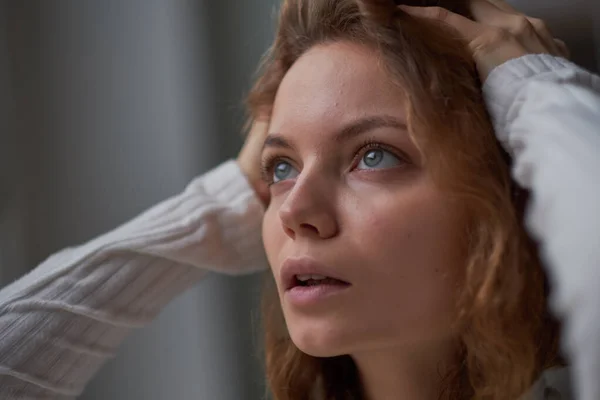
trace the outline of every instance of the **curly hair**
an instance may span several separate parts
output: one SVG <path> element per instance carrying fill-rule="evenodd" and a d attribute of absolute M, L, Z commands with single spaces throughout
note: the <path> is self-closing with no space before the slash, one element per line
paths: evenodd
<path fill-rule="evenodd" d="M 284 0 L 279 14 L 279 24 L 274 43 L 265 57 L 260 74 L 247 100 L 251 118 L 260 118 L 270 114 L 280 82 L 294 62 L 313 46 L 339 41 L 346 41 L 374 48 L 390 79 L 408 98 L 407 113 L 411 136 L 424 155 L 427 165 L 439 187 L 463 205 L 468 217 L 464 227 L 464 234 L 467 257 L 464 263 L 464 278 L 457 306 L 460 362 L 444 377 L 440 399 L 474 399 L 513 400 L 522 395 L 545 368 L 563 363 L 558 354 L 559 325 L 549 314 L 547 302 L 548 286 L 535 247 L 523 228 L 523 214 L 528 195 L 510 179 L 510 159 L 496 140 L 481 94 L 481 86 L 472 57 L 458 33 L 440 24 L 413 18 L 398 9 L 397 4 L 425 6 L 438 5 L 469 17 L 467 1 L 445 0 L 428 1 L 356 0 Z M 267 379 L 276 400 L 337 399 L 335 400 L 363 399 L 358 372 L 350 356 L 315 358 L 301 352 L 292 342 L 286 329 L 276 291 L 273 284 L 265 290 L 263 305 Z"/>

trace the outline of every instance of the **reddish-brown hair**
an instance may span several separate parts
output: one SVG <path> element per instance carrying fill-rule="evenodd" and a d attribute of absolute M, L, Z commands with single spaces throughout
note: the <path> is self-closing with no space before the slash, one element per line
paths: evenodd
<path fill-rule="evenodd" d="M 432 1 L 352 0 L 285 0 L 281 7 L 278 31 L 273 45 L 266 57 L 259 77 L 249 96 L 248 103 L 252 118 L 268 116 L 281 81 L 294 62 L 313 46 L 339 41 L 347 41 L 374 48 L 390 79 L 407 97 L 409 126 L 414 140 L 424 154 L 427 166 L 439 186 L 465 209 L 468 217 L 464 227 L 465 247 L 467 251 L 463 285 L 457 306 L 461 361 L 445 378 L 440 398 L 514 400 L 529 388 L 542 370 L 559 362 L 557 353 L 558 325 L 548 314 L 546 281 L 534 246 L 524 230 L 522 220 L 526 194 L 514 185 L 509 176 L 510 160 L 496 141 L 484 104 L 473 60 L 457 33 L 441 25 L 412 18 L 398 9 L 395 3 L 425 6 L 436 3 L 468 17 L 467 1 L 445 0 Z M 298 351 L 287 333 L 275 289 L 266 289 L 264 307 L 266 367 L 269 386 L 276 400 L 341 400 L 362 398 L 360 380 L 351 357 L 315 358 Z"/>

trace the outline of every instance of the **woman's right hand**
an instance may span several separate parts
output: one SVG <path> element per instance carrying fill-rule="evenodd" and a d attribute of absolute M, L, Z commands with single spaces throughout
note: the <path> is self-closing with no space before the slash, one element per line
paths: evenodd
<path fill-rule="evenodd" d="M 475 21 L 449 11 L 439 7 L 415 7 L 402 5 L 398 7 L 407 13 L 416 17 L 438 20 L 451 26 L 457 30 L 468 43 L 475 59 L 482 82 L 485 81 L 491 71 L 498 66 L 512 59 L 529 54 L 538 54 L 543 53 L 568 58 L 570 53 L 564 42 L 554 38 L 543 21 L 538 19 L 529 17 L 519 12 L 503 0 L 470 0 L 470 8 Z"/>
<path fill-rule="evenodd" d="M 260 162 L 260 158 L 264 142 L 266 137 L 269 124 L 268 119 L 262 120 L 255 120 L 243 146 L 238 156 L 237 161 L 240 168 L 247 178 L 253 188 L 264 205 L 268 204 L 270 197 L 268 186 L 261 177 Z"/>

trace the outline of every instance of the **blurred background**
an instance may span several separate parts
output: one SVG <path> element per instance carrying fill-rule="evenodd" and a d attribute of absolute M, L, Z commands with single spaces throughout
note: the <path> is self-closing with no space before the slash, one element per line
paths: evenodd
<path fill-rule="evenodd" d="M 242 142 L 241 128 L 244 117 L 242 100 L 251 83 L 258 61 L 273 37 L 277 0 L 0 0 L 0 286 L 8 283 L 60 248 L 81 243 L 122 223 L 153 204 L 182 190 L 189 180 L 226 159 L 235 156 Z M 263 399 L 265 394 L 261 367 L 258 304 L 261 276 L 234 279 L 213 275 L 169 305 L 151 326 L 132 335 L 121 348 L 118 356 L 104 367 L 81 398 L 87 400 L 136 400 L 193 399 L 220 400 Z M 596 0 L 514 0 L 510 3 L 533 15 L 546 19 L 556 36 L 568 42 L 576 62 L 596 72 L 600 67 L 600 2 Z"/>

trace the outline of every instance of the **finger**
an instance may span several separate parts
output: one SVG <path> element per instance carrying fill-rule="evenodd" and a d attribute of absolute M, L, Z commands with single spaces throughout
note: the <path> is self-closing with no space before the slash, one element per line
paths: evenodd
<path fill-rule="evenodd" d="M 413 6 L 399 5 L 398 7 L 408 14 L 416 17 L 439 21 L 448 24 L 460 32 L 466 40 L 471 41 L 478 37 L 481 33 L 482 29 L 481 25 L 474 21 L 441 7 L 417 7 Z"/>
<path fill-rule="evenodd" d="M 554 37 L 543 20 L 537 18 L 529 17 L 519 12 L 501 0 L 472 0 L 471 5 L 471 10 L 476 21 L 508 31 L 531 52 L 536 53 L 546 53 L 554 55 L 561 55 L 562 53 L 554 41 Z M 500 4 L 502 9 L 496 4 Z"/>
<path fill-rule="evenodd" d="M 510 23 L 514 20 L 516 16 L 521 14 L 500 8 L 493 1 L 487 0 L 470 0 L 470 8 L 474 18 L 478 22 L 489 25 L 506 29 L 510 28 Z"/>
<path fill-rule="evenodd" d="M 471 9 L 473 16 L 477 22 L 509 32 L 518 41 L 530 52 L 535 53 L 548 53 L 552 54 L 556 51 L 555 44 L 543 39 L 531 22 L 525 15 L 506 11 L 500 9 L 488 0 L 472 0 L 471 5 Z M 535 20 L 538 27 L 543 28 L 541 20 Z"/>
<path fill-rule="evenodd" d="M 544 21 L 540 19 L 531 17 L 528 16 L 519 11 L 505 1 L 503 0 L 488 0 L 486 1 L 492 4 L 499 9 L 505 12 L 520 16 L 527 18 L 529 22 L 533 27 L 536 31 L 540 37 L 550 49 L 559 51 L 557 47 L 553 40 L 554 36 L 550 31 Z"/>

